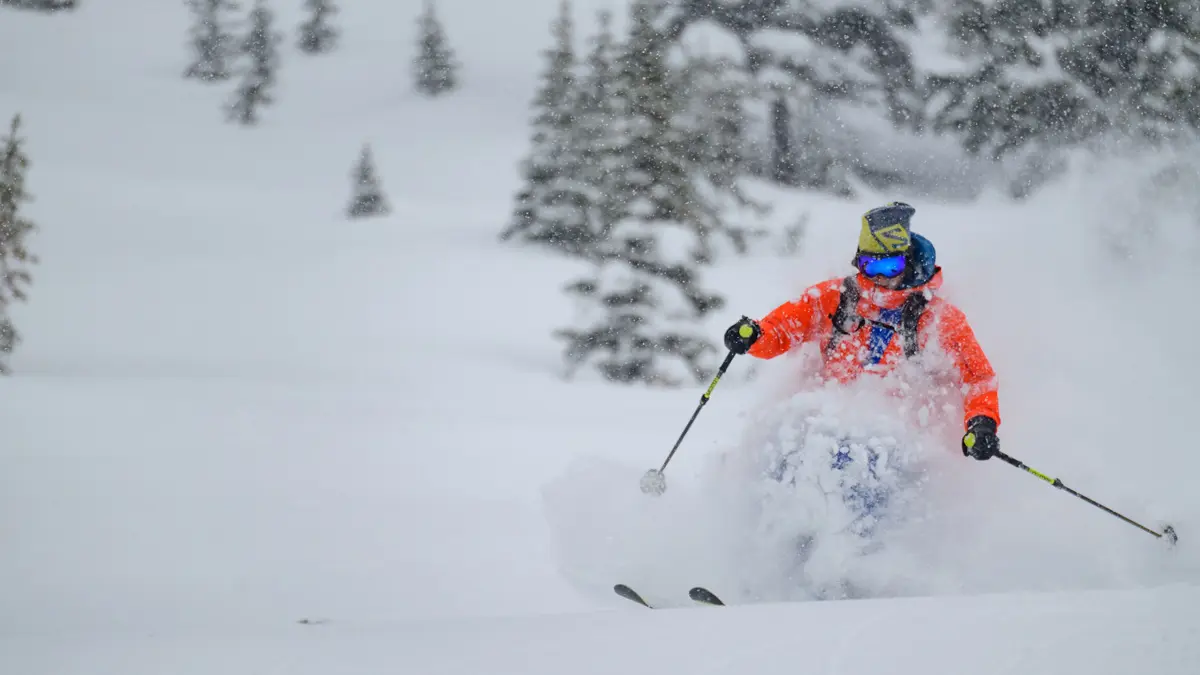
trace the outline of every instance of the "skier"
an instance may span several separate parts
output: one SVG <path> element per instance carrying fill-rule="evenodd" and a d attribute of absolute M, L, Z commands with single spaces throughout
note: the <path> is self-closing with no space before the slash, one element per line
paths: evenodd
<path fill-rule="evenodd" d="M 847 383 L 867 374 L 885 375 L 893 371 L 904 359 L 918 355 L 932 340 L 950 356 L 963 394 L 964 422 L 963 455 L 985 461 L 999 451 L 998 427 L 1000 423 L 997 377 L 962 311 L 936 294 L 942 285 L 942 272 L 935 260 L 935 249 L 928 239 L 910 230 L 915 208 L 899 201 L 869 210 L 862 218 L 862 227 L 853 264 L 858 274 L 824 281 L 807 288 L 798 299 L 784 303 L 758 321 L 744 317 L 725 331 L 725 345 L 733 352 L 769 360 L 808 343 L 818 342 L 822 350 L 822 377 Z"/>
<path fill-rule="evenodd" d="M 746 316 L 727 329 L 723 341 L 732 352 L 769 360 L 811 343 L 819 346 L 821 357 L 820 377 L 827 383 L 850 383 L 874 376 L 884 378 L 896 372 L 909 359 L 921 371 L 963 393 L 962 455 L 986 461 L 999 450 L 998 428 L 1000 421 L 996 375 L 961 310 L 938 295 L 943 279 L 932 242 L 910 230 L 914 207 L 898 201 L 865 212 L 853 264 L 858 273 L 817 283 L 757 321 Z M 788 579 L 805 579 L 799 588 L 813 598 L 870 597 L 879 592 L 869 576 L 861 577 L 852 566 L 887 547 L 885 532 L 906 519 L 922 473 L 913 469 L 911 454 L 892 445 L 896 439 L 878 439 L 838 426 L 839 419 L 823 420 L 820 411 L 789 422 L 792 427 L 767 449 L 771 466 L 765 475 L 793 489 L 783 493 L 765 492 L 785 501 L 764 508 L 764 513 L 795 513 L 797 508 L 824 513 L 817 519 L 785 520 L 788 533 L 781 539 L 796 552 Z M 937 349 L 946 357 L 912 359 L 924 355 L 933 356 Z"/>

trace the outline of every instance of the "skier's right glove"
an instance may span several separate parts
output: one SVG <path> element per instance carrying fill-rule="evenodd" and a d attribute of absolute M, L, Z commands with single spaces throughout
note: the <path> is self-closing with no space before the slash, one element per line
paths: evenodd
<path fill-rule="evenodd" d="M 997 423 L 992 418 L 981 415 L 970 418 L 967 424 L 967 431 L 962 440 L 962 448 L 964 456 L 968 456 L 978 460 L 987 460 L 994 456 L 999 449 L 999 440 L 997 434 Z"/>
<path fill-rule="evenodd" d="M 729 350 L 737 354 L 745 354 L 760 336 L 762 332 L 758 323 L 750 318 L 743 316 L 739 321 L 726 330 L 724 337 L 724 343 Z"/>

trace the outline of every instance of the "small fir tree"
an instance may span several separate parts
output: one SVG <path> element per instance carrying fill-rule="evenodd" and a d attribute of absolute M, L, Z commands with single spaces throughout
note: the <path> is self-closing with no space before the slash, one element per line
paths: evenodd
<path fill-rule="evenodd" d="M 612 29 L 612 13 L 602 9 L 597 15 L 598 29 L 590 40 L 591 47 L 585 59 L 577 87 L 577 108 L 573 133 L 580 152 L 579 183 L 588 193 L 588 214 L 589 230 L 596 242 L 607 242 L 616 223 L 622 216 L 625 208 L 620 184 L 621 148 L 620 125 L 624 115 L 621 98 L 617 96 L 616 72 L 617 45 Z"/>
<path fill-rule="evenodd" d="M 191 29 L 191 45 L 193 52 L 192 61 L 185 70 L 184 77 L 195 79 L 205 82 L 214 82 L 226 80 L 231 76 L 230 65 L 235 49 L 235 39 L 228 29 L 227 13 L 238 9 L 238 5 L 232 0 L 186 0 L 188 6 L 194 14 L 195 23 Z"/>
<path fill-rule="evenodd" d="M 738 179 L 745 173 L 746 165 L 745 149 L 746 117 L 745 102 L 750 95 L 750 88 L 740 79 L 738 69 L 725 58 L 688 57 L 684 73 L 683 91 L 688 101 L 686 123 L 692 136 L 690 158 L 700 166 L 705 178 L 718 190 L 738 193 Z"/>
<path fill-rule="evenodd" d="M 360 218 L 383 215 L 390 213 L 390 207 L 380 185 L 369 146 L 365 144 L 353 172 L 353 195 L 347 213 L 350 218 Z"/>
<path fill-rule="evenodd" d="M 768 206 L 750 197 L 743 188 L 742 179 L 751 170 L 747 155 L 747 115 L 746 101 L 754 95 L 754 89 L 743 72 L 727 59 L 687 55 L 678 78 L 678 87 L 685 100 L 678 122 L 685 135 L 686 159 L 694 168 L 690 171 L 697 190 L 708 196 L 714 231 L 730 239 L 736 252 L 743 254 L 749 251 L 749 238 L 766 235 L 764 230 L 754 230 L 734 223 L 744 217 L 760 216 L 768 210 Z"/>
<path fill-rule="evenodd" d="M 519 192 L 511 223 L 501 235 L 503 241 L 520 234 L 523 240 L 547 245 L 570 255 L 587 256 L 596 234 L 590 226 L 588 209 L 591 198 L 582 179 L 584 168 L 580 145 L 577 83 L 574 73 L 576 61 L 573 45 L 573 25 L 570 15 L 570 2 L 562 0 L 559 15 L 552 24 L 553 46 L 544 52 L 548 64 L 533 103 L 534 114 L 530 153 L 520 167 L 526 186 Z"/>
<path fill-rule="evenodd" d="M 688 133 L 677 124 L 684 99 L 667 67 L 667 38 L 656 26 L 666 5 L 660 0 L 638 0 L 632 7 L 632 29 L 619 57 L 614 92 L 626 114 L 618 122 L 621 141 L 613 171 L 622 209 L 608 239 L 597 247 L 595 272 L 569 285 L 567 290 L 581 302 L 580 327 L 558 330 L 555 335 L 565 341 L 567 361 L 571 372 L 591 362 L 607 380 L 675 386 L 690 378 L 699 381 L 711 376 L 716 347 L 702 335 L 702 320 L 725 303 L 721 297 L 705 290 L 699 279 L 699 265 L 709 259 L 708 237 L 714 230 L 713 209 L 691 180 L 696 167 L 688 161 Z"/>
<path fill-rule="evenodd" d="M 26 237 L 36 229 L 35 225 L 20 213 L 21 206 L 32 198 L 25 190 L 25 178 L 29 163 L 23 148 L 24 139 L 20 137 L 20 115 L 13 117 L 8 136 L 0 140 L 0 374 L 8 374 L 7 357 L 20 342 L 20 337 L 8 313 L 8 308 L 13 302 L 26 300 L 25 287 L 32 281 L 28 266 L 37 262 L 37 258 L 30 254 L 26 246 Z"/>
<path fill-rule="evenodd" d="M 273 29 L 274 16 L 264 0 L 258 0 L 250 18 L 250 30 L 240 45 L 240 52 L 249 62 L 245 69 L 242 80 L 227 110 L 229 119 L 244 125 L 253 125 L 258 123 L 260 107 L 274 102 L 271 92 L 276 82 L 275 73 L 278 67 L 278 46 L 283 37 Z"/>
<path fill-rule="evenodd" d="M 702 290 L 697 269 L 685 263 L 669 262 L 671 247 L 660 246 L 659 239 L 687 239 L 695 235 L 681 228 L 663 233 L 664 226 L 631 219 L 618 227 L 604 257 L 595 263 L 593 273 L 569 284 L 565 290 L 577 300 L 578 315 L 575 327 L 559 329 L 554 335 L 565 342 L 565 357 L 570 375 L 589 363 L 607 380 L 626 384 L 639 383 L 662 386 L 678 386 L 690 381 L 701 382 L 712 376 L 717 348 L 703 334 L 701 320 L 725 305 L 722 297 Z"/>
<path fill-rule="evenodd" d="M 711 201 L 697 189 L 693 178 L 704 169 L 692 159 L 695 154 L 694 137 L 682 119 L 688 99 L 680 87 L 684 80 L 673 75 L 667 61 L 669 38 L 656 27 L 667 7 L 666 0 L 637 0 L 633 5 L 631 30 L 618 60 L 618 70 L 614 95 L 620 99 L 624 114 L 617 124 L 620 131 L 619 163 L 613 168 L 620 174 L 617 187 L 625 204 L 625 216 L 635 215 L 649 221 L 684 224 L 695 233 L 690 254 L 697 265 L 712 261 L 711 235 L 722 228 Z"/>
<path fill-rule="evenodd" d="M 329 24 L 329 17 L 339 11 L 332 0 L 305 0 L 305 7 L 311 14 L 310 18 L 299 25 L 298 47 L 302 51 L 309 54 L 321 54 L 329 52 L 336 47 L 339 36 L 339 31 Z"/>
<path fill-rule="evenodd" d="M 419 43 L 418 53 L 414 63 L 415 89 L 426 96 L 438 96 L 455 90 L 458 86 L 457 71 L 459 67 L 441 24 L 436 15 L 433 0 L 427 0 L 424 10 L 418 19 L 419 33 L 418 37 Z"/>

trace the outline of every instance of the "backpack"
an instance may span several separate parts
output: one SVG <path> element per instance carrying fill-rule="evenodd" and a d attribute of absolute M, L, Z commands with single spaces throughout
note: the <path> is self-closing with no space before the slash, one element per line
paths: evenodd
<path fill-rule="evenodd" d="M 843 278 L 843 288 L 835 313 L 831 316 L 834 332 L 825 348 L 825 357 L 829 358 L 842 339 L 861 327 L 866 320 L 853 313 L 861 294 L 854 275 Z M 899 325 L 895 326 L 881 322 L 873 322 L 897 332 L 902 340 L 904 358 L 910 358 L 916 355 L 920 349 L 917 332 L 918 323 L 928 304 L 928 296 L 923 292 L 909 294 L 902 306 Z"/>

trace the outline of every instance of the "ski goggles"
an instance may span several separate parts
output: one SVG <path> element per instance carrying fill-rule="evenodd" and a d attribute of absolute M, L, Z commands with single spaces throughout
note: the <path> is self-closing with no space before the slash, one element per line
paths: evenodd
<path fill-rule="evenodd" d="M 880 276 L 891 278 L 898 276 L 904 272 L 906 265 L 906 256 L 902 254 L 883 257 L 872 255 L 861 255 L 856 256 L 856 264 L 859 270 L 866 276 Z"/>

